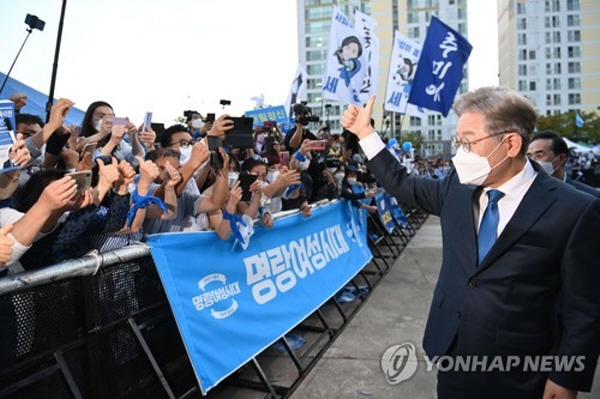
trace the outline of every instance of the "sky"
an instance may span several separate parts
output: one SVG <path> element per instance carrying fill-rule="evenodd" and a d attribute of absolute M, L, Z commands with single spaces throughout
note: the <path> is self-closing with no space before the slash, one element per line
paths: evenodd
<path fill-rule="evenodd" d="M 101 1 L 67 0 L 67 4 L 55 92 L 55 98 L 65 97 L 73 100 L 78 108 L 85 110 L 89 104 L 97 100 L 104 100 L 112 105 L 117 116 L 128 116 L 136 123 L 142 122 L 145 111 L 153 111 L 153 121 L 171 125 L 185 109 L 239 115 L 255 106 L 251 98 L 264 94 L 266 104 L 279 105 L 285 102 L 298 62 L 296 0 L 105 0 Z M 0 71 L 7 72 L 27 33 L 24 21 L 26 14 L 32 14 L 47 22 L 44 31 L 33 31 L 10 76 L 43 92 L 49 92 L 62 0 L 3 0 L 0 4 L 2 48 L 0 52 Z M 496 27 L 496 0 L 469 0 L 469 38 L 474 47 L 469 63 L 471 88 L 497 83 L 497 33 L 489 27 Z M 224 108 L 218 103 L 222 99 L 232 100 L 232 105 Z"/>

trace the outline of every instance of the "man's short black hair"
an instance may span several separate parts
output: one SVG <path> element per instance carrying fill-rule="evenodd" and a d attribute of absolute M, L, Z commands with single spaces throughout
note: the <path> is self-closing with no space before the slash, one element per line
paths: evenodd
<path fill-rule="evenodd" d="M 569 150 L 567 145 L 563 138 L 556 132 L 548 130 L 546 131 L 539 132 L 531 136 L 530 143 L 536 140 L 541 139 L 547 139 L 552 141 L 552 152 L 557 156 L 562 154 L 569 155 Z"/>
<path fill-rule="evenodd" d="M 253 168 L 259 165 L 264 165 L 268 168 L 268 163 L 261 160 L 256 159 L 252 158 L 247 158 L 249 159 L 244 160 L 241 166 L 240 171 L 243 172 L 251 172 Z"/>
<path fill-rule="evenodd" d="M 171 136 L 177 133 L 186 132 L 184 133 L 189 133 L 188 128 L 185 126 L 181 124 L 176 124 L 164 130 L 161 136 L 160 143 L 162 148 L 166 148 L 171 146 Z"/>
<path fill-rule="evenodd" d="M 167 157 L 175 158 L 179 159 L 180 154 L 176 151 L 170 148 L 164 148 L 160 148 L 155 150 L 150 151 L 146 153 L 145 160 L 149 160 L 156 163 L 157 160 L 163 158 L 169 158 Z"/>
<path fill-rule="evenodd" d="M 42 119 L 38 115 L 28 114 L 20 113 L 22 114 L 17 115 L 16 122 L 17 124 L 21 123 L 29 125 L 30 124 L 37 124 L 41 127 L 44 127 L 45 124 Z"/>

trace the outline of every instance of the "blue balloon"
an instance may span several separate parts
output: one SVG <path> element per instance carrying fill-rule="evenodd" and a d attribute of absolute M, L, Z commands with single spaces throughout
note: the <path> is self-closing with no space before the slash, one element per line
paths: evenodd
<path fill-rule="evenodd" d="M 387 147 L 389 148 L 393 148 L 397 143 L 397 139 L 395 138 L 390 138 L 392 139 L 388 140 Z"/>
<path fill-rule="evenodd" d="M 405 141 L 402 145 L 402 149 L 406 152 L 410 152 L 412 148 L 412 142 L 408 141 Z"/>

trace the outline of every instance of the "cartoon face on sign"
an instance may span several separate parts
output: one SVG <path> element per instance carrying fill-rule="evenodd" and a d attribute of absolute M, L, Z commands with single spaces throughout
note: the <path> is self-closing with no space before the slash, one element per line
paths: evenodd
<path fill-rule="evenodd" d="M 414 75 L 416 70 L 417 63 L 408 58 L 402 58 L 398 68 L 393 77 L 393 81 L 394 80 L 398 86 L 402 87 L 404 92 L 408 94 L 409 93 L 414 79 Z"/>
<path fill-rule="evenodd" d="M 345 82 L 348 87 L 352 78 L 352 77 L 360 71 L 361 65 L 359 58 L 362 56 L 362 45 L 357 37 L 353 36 L 349 36 L 344 39 L 339 47 L 334 54 L 342 67 L 339 68 L 340 76 Z"/>

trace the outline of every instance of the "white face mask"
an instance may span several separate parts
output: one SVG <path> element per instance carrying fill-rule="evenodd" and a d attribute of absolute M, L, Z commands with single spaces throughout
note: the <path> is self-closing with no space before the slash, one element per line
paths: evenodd
<path fill-rule="evenodd" d="M 192 128 L 194 128 L 196 130 L 201 130 L 204 125 L 204 122 L 199 118 L 192 120 Z"/>
<path fill-rule="evenodd" d="M 181 154 L 180 157 L 180 164 L 183 165 L 188 162 L 191 157 L 192 151 L 192 146 L 190 145 L 191 146 L 183 147 L 183 146 L 179 149 Z"/>
<path fill-rule="evenodd" d="M 234 171 L 230 171 L 229 173 L 228 171 L 228 185 L 230 189 L 232 188 L 238 179 L 239 177 L 239 173 Z"/>
<path fill-rule="evenodd" d="M 550 161 L 537 161 L 538 163 L 542 168 L 548 175 L 552 176 L 556 169 L 553 164 L 554 160 L 558 157 L 556 157 Z"/>
<path fill-rule="evenodd" d="M 473 152 L 466 152 L 461 145 L 458 149 L 456 154 L 452 159 L 454 165 L 456 169 L 459 179 L 462 184 L 471 184 L 481 186 L 488 177 L 491 171 L 503 163 L 509 156 L 505 157 L 503 160 L 493 167 L 489 164 L 489 159 L 500 146 L 504 140 L 503 139 L 486 158 Z"/>
<path fill-rule="evenodd" d="M 327 168 L 328 171 L 332 174 L 334 174 L 337 168 Z"/>
<path fill-rule="evenodd" d="M 280 173 L 277 169 L 277 171 L 268 172 L 267 177 L 268 182 L 272 183 L 273 182 L 279 177 Z"/>
<path fill-rule="evenodd" d="M 94 121 L 94 127 L 96 131 L 100 132 L 102 124 L 102 119 L 101 119 Z"/>
<path fill-rule="evenodd" d="M 355 185 L 357 182 L 357 178 L 353 177 L 354 178 L 347 178 L 347 182 L 351 185 Z"/>

